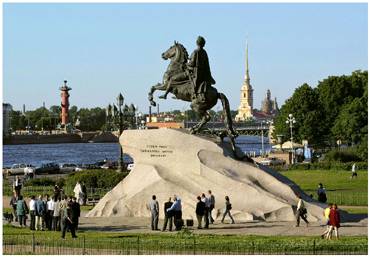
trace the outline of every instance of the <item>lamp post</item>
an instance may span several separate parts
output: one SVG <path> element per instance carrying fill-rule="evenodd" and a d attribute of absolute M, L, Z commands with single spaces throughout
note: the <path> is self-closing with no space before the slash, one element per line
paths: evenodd
<path fill-rule="evenodd" d="M 263 125 L 264 121 L 261 121 L 260 125 L 261 123 L 261 154 L 263 157 L 264 153 L 264 140 Z"/>
<path fill-rule="evenodd" d="M 290 136 L 291 144 L 292 160 L 292 164 L 294 164 L 294 154 L 293 147 L 294 149 L 293 144 L 293 124 L 297 122 L 296 121 L 294 117 L 293 118 L 293 114 L 290 113 L 288 116 L 287 121 L 286 119 L 286 124 L 289 124 L 290 128 L 290 132 L 291 138 Z"/>
<path fill-rule="evenodd" d="M 127 128 L 131 128 L 135 127 L 135 116 L 136 108 L 132 103 L 130 106 L 124 105 L 124 98 L 121 93 L 116 97 L 117 103 L 115 104 L 109 104 L 106 108 L 106 124 L 110 131 L 118 129 L 120 137 L 123 131 L 123 130 Z M 120 155 L 118 163 L 118 170 L 123 172 L 124 168 L 123 155 L 123 150 L 120 145 Z"/>
<path fill-rule="evenodd" d="M 120 93 L 117 97 L 118 112 L 119 118 L 118 122 L 119 128 L 119 135 L 120 137 L 123 131 L 122 116 L 122 107 L 124 102 L 124 98 L 122 94 Z M 120 152 L 120 156 L 118 164 L 118 170 L 121 172 L 123 172 L 123 151 L 121 146 L 119 143 Z"/>

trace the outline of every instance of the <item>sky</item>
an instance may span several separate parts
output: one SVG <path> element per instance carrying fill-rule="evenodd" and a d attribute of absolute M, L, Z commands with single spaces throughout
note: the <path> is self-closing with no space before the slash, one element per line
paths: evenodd
<path fill-rule="evenodd" d="M 169 63 L 161 58 L 161 53 L 167 50 L 175 40 L 183 44 L 190 54 L 196 47 L 195 42 L 198 35 L 205 37 L 212 75 L 218 83 L 214 86 L 229 98 L 231 109 L 237 109 L 240 101 L 240 93 L 245 71 L 245 51 L 247 38 L 249 47 L 249 66 L 251 82 L 254 92 L 254 108 L 260 108 L 267 89 L 271 90 L 272 97 L 276 97 L 280 107 L 293 93 L 295 88 L 305 83 L 315 87 L 322 80 L 331 75 L 351 74 L 354 70 L 368 70 L 368 25 L 367 3 L 344 4 L 332 3 L 287 4 L 275 3 L 254 4 L 250 3 L 219 4 L 176 3 L 148 4 L 118 3 L 110 4 L 66 3 L 62 4 L 32 3 L 4 3 L 3 8 L 3 102 L 11 103 L 14 109 L 21 110 L 24 103 L 27 110 L 38 108 L 45 102 L 46 107 L 61 104 L 59 88 L 66 79 L 70 88 L 70 105 L 81 107 L 105 107 L 116 100 L 117 95 L 121 92 L 127 104 L 133 103 L 144 113 L 148 112 L 147 94 L 151 86 L 162 81 L 162 77 Z M 187 110 L 191 104 L 170 98 L 158 101 L 161 111 Z M 213 110 L 221 110 L 220 103 Z"/>

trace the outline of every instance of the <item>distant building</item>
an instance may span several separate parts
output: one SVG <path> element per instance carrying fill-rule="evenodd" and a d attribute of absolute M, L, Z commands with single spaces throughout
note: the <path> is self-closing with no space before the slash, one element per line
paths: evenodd
<path fill-rule="evenodd" d="M 7 103 L 3 103 L 3 137 L 5 136 L 9 136 L 11 132 L 11 114 L 12 110 L 13 110 L 11 105 Z"/>
<path fill-rule="evenodd" d="M 248 45 L 247 43 L 246 54 L 246 70 L 243 84 L 241 89 L 240 100 L 240 105 L 238 109 L 238 113 L 235 118 L 235 121 L 245 121 L 250 119 L 253 118 L 253 89 L 250 83 L 249 69 L 248 60 Z"/>
<path fill-rule="evenodd" d="M 265 99 L 262 101 L 261 112 L 262 112 L 267 115 L 271 115 L 275 116 L 278 112 L 279 111 L 277 103 L 276 96 L 274 100 L 271 100 L 271 93 L 269 89 L 268 88 Z"/>

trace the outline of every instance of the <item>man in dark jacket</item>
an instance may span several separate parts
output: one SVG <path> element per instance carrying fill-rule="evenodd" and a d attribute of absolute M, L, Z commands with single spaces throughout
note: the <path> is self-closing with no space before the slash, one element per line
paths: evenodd
<path fill-rule="evenodd" d="M 46 210 L 45 206 L 43 202 L 42 196 L 40 194 L 39 197 L 37 201 L 36 202 L 36 219 L 35 230 L 40 230 L 38 229 L 44 230 L 45 228 L 45 222 L 44 218 Z"/>
<path fill-rule="evenodd" d="M 76 234 L 75 233 L 75 226 L 73 225 L 72 216 L 72 212 L 71 205 L 67 205 L 67 206 L 62 212 L 62 239 L 65 239 L 65 234 L 68 228 L 71 232 L 72 236 L 72 238 L 77 238 Z"/>
<path fill-rule="evenodd" d="M 165 215 L 164 219 L 164 223 L 162 231 L 165 231 L 167 227 L 167 223 L 169 222 L 169 231 L 172 231 L 172 221 L 173 219 L 171 213 L 168 213 L 167 210 L 168 209 L 172 206 L 173 202 L 171 200 L 171 196 L 168 201 L 164 203 L 164 215 Z"/>
<path fill-rule="evenodd" d="M 204 217 L 205 211 L 205 204 L 202 200 L 201 202 L 201 198 L 199 195 L 197 198 L 198 201 L 196 207 L 196 214 L 198 222 L 198 229 L 202 229 L 202 224 L 201 226 L 203 215 Z"/>
<path fill-rule="evenodd" d="M 78 228 L 79 219 L 80 215 L 80 204 L 76 201 L 76 197 L 72 197 L 71 209 L 72 213 L 72 227 L 73 225 L 76 232 Z"/>

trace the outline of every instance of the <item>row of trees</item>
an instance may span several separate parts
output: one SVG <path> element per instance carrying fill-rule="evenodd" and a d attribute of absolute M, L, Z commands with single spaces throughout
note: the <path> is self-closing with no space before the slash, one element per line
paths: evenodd
<path fill-rule="evenodd" d="M 274 119 L 275 127 L 275 137 L 280 134 L 284 140 L 288 140 L 290 136 L 289 127 L 286 123 L 286 119 L 291 112 L 297 121 L 294 125 L 294 139 L 299 142 L 304 139 L 308 140 L 311 145 L 318 147 L 334 146 L 339 139 L 344 144 L 361 147 L 367 154 L 368 118 L 368 109 L 367 105 L 368 101 L 368 71 L 356 71 L 348 76 L 331 76 L 318 83 L 317 87 L 311 87 L 306 83 L 296 89 L 294 93 L 282 106 L 279 115 Z"/>
<path fill-rule="evenodd" d="M 49 109 L 42 107 L 36 109 L 32 111 L 28 111 L 23 115 L 21 111 L 12 111 L 11 116 L 11 126 L 12 130 L 23 130 L 27 129 L 36 130 L 52 130 L 57 129 L 60 122 L 61 108 L 60 106 L 51 106 Z M 69 119 L 72 124 L 80 129 L 84 131 L 93 131 L 102 129 L 105 125 L 106 121 L 106 110 L 99 107 L 88 109 L 90 108 L 82 108 L 80 109 L 76 106 L 72 106 L 69 110 Z"/>

